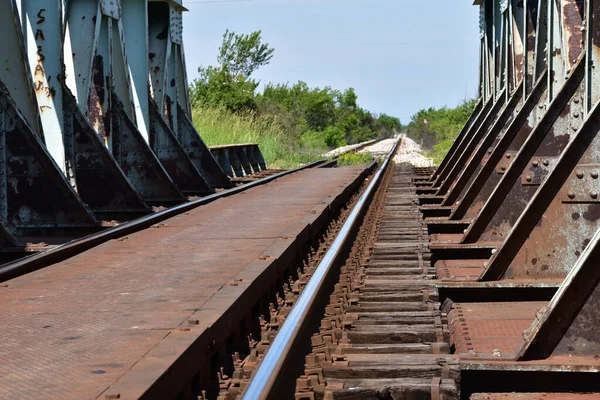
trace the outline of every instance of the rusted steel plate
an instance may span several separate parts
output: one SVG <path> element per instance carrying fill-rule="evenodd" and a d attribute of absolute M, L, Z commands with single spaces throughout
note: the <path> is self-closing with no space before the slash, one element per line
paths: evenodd
<path fill-rule="evenodd" d="M 523 333 L 534 321 L 536 312 L 547 304 L 547 302 L 511 302 L 509 303 L 456 303 L 448 315 L 451 342 L 455 347 L 457 353 L 468 353 L 475 354 L 480 353 L 496 355 L 500 357 L 504 355 L 514 353 L 522 340 Z"/>
<path fill-rule="evenodd" d="M 361 174 L 362 168 L 349 168 L 305 170 L 231 197 L 221 199 L 124 238 L 103 244 L 89 251 L 44 269 L 6 282 L 0 290 L 0 300 L 4 306 L 0 312 L 2 341 L 0 352 L 5 355 L 0 366 L 0 398 L 22 397 L 19 393 L 34 393 L 41 398 L 93 398 L 101 395 L 134 365 L 145 369 L 141 375 L 149 385 L 168 368 L 160 362 L 173 360 L 174 349 L 185 350 L 202 332 L 199 324 L 188 330 L 188 321 L 194 313 L 201 313 L 203 322 L 222 315 L 244 286 L 253 283 L 247 278 L 259 275 L 296 251 L 293 247 L 301 245 L 295 236 L 305 235 L 345 190 Z M 166 338 L 175 341 L 147 360 L 148 365 L 140 362 L 151 349 L 163 349 L 160 345 Z"/>
<path fill-rule="evenodd" d="M 440 260 L 435 263 L 435 266 L 437 274 L 437 278 L 441 280 L 459 280 L 474 281 L 478 279 L 486 264 L 487 260 L 483 259 L 476 259 L 474 260 Z"/>

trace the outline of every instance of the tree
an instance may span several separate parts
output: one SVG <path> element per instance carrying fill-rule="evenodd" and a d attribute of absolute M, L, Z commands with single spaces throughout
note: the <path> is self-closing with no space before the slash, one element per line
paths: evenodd
<path fill-rule="evenodd" d="M 223 40 L 217 60 L 222 69 L 226 70 L 234 76 L 241 75 L 248 78 L 260 67 L 269 64 L 273 56 L 274 50 L 267 44 L 262 44 L 261 30 L 248 34 L 237 34 L 227 29 L 223 36 Z"/>
<path fill-rule="evenodd" d="M 377 128 L 383 136 L 390 136 L 397 132 L 401 131 L 402 127 L 401 123 L 399 119 L 395 117 L 389 116 L 385 114 L 380 114 L 376 121 Z"/>
<path fill-rule="evenodd" d="M 269 64 L 273 56 L 274 49 L 262 43 L 261 31 L 257 31 L 250 34 L 240 35 L 227 30 L 223 36 L 223 41 L 219 51 L 218 66 L 198 67 L 199 77 L 194 79 L 190 87 L 190 97 L 193 107 L 200 105 L 214 107 L 224 107 L 233 112 L 255 110 L 257 107 L 254 93 L 259 83 L 250 77 L 260 66 Z"/>

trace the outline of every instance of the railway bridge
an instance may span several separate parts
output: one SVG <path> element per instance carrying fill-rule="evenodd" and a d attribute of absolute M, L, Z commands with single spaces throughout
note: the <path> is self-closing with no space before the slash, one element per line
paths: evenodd
<path fill-rule="evenodd" d="M 596 0 L 475 0 L 480 12 L 480 79 L 478 104 L 440 166 L 423 168 L 393 161 L 408 140 L 400 136 L 352 150 L 388 149 L 368 166 L 338 166 L 336 159 L 326 159 L 289 171 L 269 170 L 256 143 L 207 147 L 192 124 L 182 36 L 182 0 L 0 0 L 0 203 L 0 399 L 125 399 L 228 400 L 279 399 L 584 400 L 600 398 L 600 112 L 600 2 Z"/>

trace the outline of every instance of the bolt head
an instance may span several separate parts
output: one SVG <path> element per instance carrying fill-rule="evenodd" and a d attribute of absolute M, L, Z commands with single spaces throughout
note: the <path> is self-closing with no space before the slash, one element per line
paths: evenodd
<path fill-rule="evenodd" d="M 591 172 L 591 176 L 593 179 L 597 179 L 599 175 L 598 171 L 594 170 Z"/>
<path fill-rule="evenodd" d="M 539 166 L 539 162 L 537 161 L 533 161 L 532 165 L 534 166 L 532 167 L 537 167 Z"/>
<path fill-rule="evenodd" d="M 526 177 L 525 175 L 525 179 L 527 182 L 531 182 L 532 181 L 532 177 L 531 175 L 527 175 Z"/>
<path fill-rule="evenodd" d="M 511 155 L 509 154 L 507 154 L 505 155 L 507 159 L 510 159 L 511 157 Z"/>
<path fill-rule="evenodd" d="M 503 171 L 507 170 L 506 169 L 506 167 L 505 166 L 501 166 L 500 170 L 501 169 Z"/>
<path fill-rule="evenodd" d="M 593 190 L 590 194 L 591 198 L 596 199 L 598 198 L 598 192 L 594 191 Z"/>
<path fill-rule="evenodd" d="M 549 164 L 549 159 L 548 161 L 547 159 L 543 161 L 543 165 L 546 166 L 550 165 Z"/>
<path fill-rule="evenodd" d="M 569 191 L 567 194 L 567 195 L 569 198 L 570 199 L 574 199 L 576 195 L 575 194 L 573 191 Z"/>
<path fill-rule="evenodd" d="M 578 170 L 576 173 L 577 178 L 579 179 L 583 179 L 584 175 L 584 172 L 582 170 Z"/>

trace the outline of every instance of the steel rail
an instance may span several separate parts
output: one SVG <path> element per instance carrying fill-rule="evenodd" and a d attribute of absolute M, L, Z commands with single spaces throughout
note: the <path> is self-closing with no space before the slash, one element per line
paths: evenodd
<path fill-rule="evenodd" d="M 242 400 L 252 400 L 268 398 L 282 370 L 283 365 L 291 350 L 297 337 L 298 337 L 312 307 L 322 289 L 322 285 L 334 264 L 338 261 L 338 257 L 342 254 L 346 243 L 359 220 L 364 208 L 368 205 L 368 200 L 375 191 L 380 181 L 400 143 L 402 139 L 399 139 L 378 169 L 370 184 L 365 190 L 354 207 L 331 246 L 319 264 L 285 320 L 259 366 L 242 395 Z"/>

